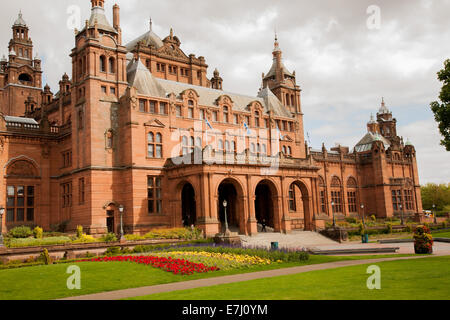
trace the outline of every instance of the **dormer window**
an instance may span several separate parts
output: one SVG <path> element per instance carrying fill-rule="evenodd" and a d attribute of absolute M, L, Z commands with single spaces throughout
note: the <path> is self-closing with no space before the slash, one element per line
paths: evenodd
<path fill-rule="evenodd" d="M 260 125 L 260 113 L 257 111 L 255 111 L 255 127 L 258 127 L 259 129 Z"/>
<path fill-rule="evenodd" d="M 229 121 L 229 111 L 228 107 L 223 107 L 223 122 L 228 123 Z"/>

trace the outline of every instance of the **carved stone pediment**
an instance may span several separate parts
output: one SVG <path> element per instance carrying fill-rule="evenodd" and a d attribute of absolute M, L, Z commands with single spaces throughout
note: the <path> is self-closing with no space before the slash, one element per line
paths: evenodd
<path fill-rule="evenodd" d="M 166 126 L 159 120 L 155 118 L 150 121 L 146 123 L 144 123 L 144 126 L 148 127 L 152 127 L 165 128 Z"/>

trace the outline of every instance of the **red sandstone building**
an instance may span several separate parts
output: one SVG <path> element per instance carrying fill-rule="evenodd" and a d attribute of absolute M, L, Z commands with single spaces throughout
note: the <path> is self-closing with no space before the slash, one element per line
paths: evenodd
<path fill-rule="evenodd" d="M 0 206 L 5 206 L 4 231 L 18 225 L 38 225 L 48 229 L 64 223 L 70 231 L 81 225 L 93 235 L 117 230 L 119 223 L 118 205 L 124 205 L 124 224 L 126 233 L 141 233 L 153 228 L 179 227 L 194 224 L 211 236 L 219 232 L 224 222 L 223 200 L 228 200 L 228 223 L 242 234 L 255 234 L 263 220 L 278 233 L 296 230 L 316 230 L 334 217 L 361 216 L 364 203 L 364 213 L 382 218 L 400 214 L 411 215 L 422 210 L 415 149 L 409 142 L 405 144 L 396 132 L 396 121 L 383 102 L 375 118 L 368 123 L 368 132 L 351 152 L 346 146 L 313 151 L 305 142 L 300 88 L 296 82 L 296 75 L 283 65 L 279 43 L 275 42 L 272 67 L 262 78 L 262 87 L 255 97 L 222 91 L 223 81 L 216 69 L 211 80 L 207 76 L 208 66 L 204 57 L 185 54 L 180 47 L 181 42 L 172 32 L 163 40 L 150 29 L 131 43 L 123 44 L 118 5 L 114 5 L 112 26 L 106 17 L 103 0 L 92 0 L 92 13 L 81 31 L 76 30 L 75 46 L 70 54 L 72 61 L 72 78 L 64 74 L 55 95 L 47 85 L 42 89 L 41 60 L 34 56 L 29 27 L 20 14 L 13 26 L 8 58 L 4 57 L 0 63 L 0 166 L 3 171 L 0 179 Z"/>

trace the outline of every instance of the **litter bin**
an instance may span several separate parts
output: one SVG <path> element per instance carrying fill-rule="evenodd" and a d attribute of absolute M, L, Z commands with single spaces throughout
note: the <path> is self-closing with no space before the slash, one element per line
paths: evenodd
<path fill-rule="evenodd" d="M 369 234 L 365 234 L 363 235 L 362 236 L 362 243 L 368 243 L 369 240 L 368 235 Z"/>
<path fill-rule="evenodd" d="M 279 243 L 277 242 L 271 242 L 271 249 L 274 250 L 278 250 L 279 248 Z"/>

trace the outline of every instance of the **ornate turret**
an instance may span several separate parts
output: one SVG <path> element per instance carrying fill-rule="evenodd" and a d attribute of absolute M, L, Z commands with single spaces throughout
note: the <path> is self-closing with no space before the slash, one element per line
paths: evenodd
<path fill-rule="evenodd" d="M 213 77 L 211 80 L 211 86 L 213 89 L 222 90 L 223 90 L 223 85 L 222 87 L 223 81 L 223 80 L 220 76 L 220 74 L 216 67 L 215 71 L 214 69 Z"/>

